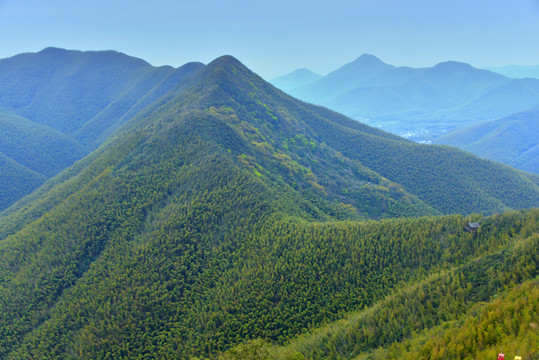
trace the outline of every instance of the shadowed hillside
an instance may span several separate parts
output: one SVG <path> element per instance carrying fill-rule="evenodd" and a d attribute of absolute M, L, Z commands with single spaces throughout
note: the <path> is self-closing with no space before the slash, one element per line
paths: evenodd
<path fill-rule="evenodd" d="M 0 210 L 4 209 L 15 201 L 33 190 L 46 179 L 58 173 L 86 155 L 100 144 L 122 124 L 175 87 L 181 79 L 198 70 L 202 64 L 188 64 L 178 69 L 170 67 L 154 67 L 142 60 L 113 51 L 85 52 L 48 48 L 36 53 L 21 54 L 10 58 L 0 60 L 0 128 L 4 137 L 0 150 L 5 156 L 25 167 L 44 175 L 40 181 L 29 175 L 21 174 L 18 183 L 9 182 L 7 177 L 0 178 L 0 192 L 9 192 L 13 195 L 0 200 Z"/>

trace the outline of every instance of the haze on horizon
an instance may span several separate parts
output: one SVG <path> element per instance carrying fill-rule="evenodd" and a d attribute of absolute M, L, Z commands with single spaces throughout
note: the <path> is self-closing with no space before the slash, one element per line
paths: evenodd
<path fill-rule="evenodd" d="M 478 67 L 511 65 L 539 65 L 539 0 L 493 0 L 488 2 L 413 0 L 405 2 L 394 0 L 339 0 L 331 1 L 313 0 L 261 1 L 231 0 L 226 2 L 215 0 L 196 2 L 161 0 L 151 2 L 136 0 L 117 0 L 113 2 L 102 0 L 76 2 L 64 0 L 41 2 L 26 0 L 0 0 L 0 29 L 1 39 L 0 58 L 6 58 L 22 52 L 36 52 L 50 46 L 81 50 L 115 50 L 144 59 L 154 65 L 171 65 L 177 67 L 191 61 L 209 62 L 215 58 L 225 54 L 233 55 L 263 77 L 270 79 L 302 67 L 323 73 L 353 60 L 364 53 L 370 53 L 391 64 L 418 67 L 431 66 L 442 61 L 452 60 L 466 62 Z"/>

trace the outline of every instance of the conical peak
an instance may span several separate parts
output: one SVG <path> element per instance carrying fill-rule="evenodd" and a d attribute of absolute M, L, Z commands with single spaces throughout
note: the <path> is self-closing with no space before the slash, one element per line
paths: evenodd
<path fill-rule="evenodd" d="M 235 69 L 237 70 L 242 69 L 247 70 L 247 68 L 238 60 L 234 57 L 230 55 L 226 55 L 219 57 L 214 60 L 207 65 L 210 69 L 212 68 L 221 67 L 232 70 Z"/>
<path fill-rule="evenodd" d="M 247 91 L 247 93 L 252 91 L 253 82 L 260 84 L 261 79 L 238 60 L 232 56 L 226 55 L 227 56 L 222 56 L 209 63 L 205 68 L 200 79 L 207 85 L 213 84 L 218 85 L 228 90 L 241 88 L 243 92 Z"/>
<path fill-rule="evenodd" d="M 377 57 L 371 54 L 363 54 L 358 58 L 354 61 L 360 63 L 366 63 L 364 64 L 371 63 L 371 64 L 378 63 L 383 63 L 383 61 Z"/>
<path fill-rule="evenodd" d="M 315 73 L 306 68 L 301 68 L 299 69 L 298 69 L 292 72 L 293 75 L 293 73 L 304 74 L 313 74 Z"/>
<path fill-rule="evenodd" d="M 391 65 L 387 64 L 377 57 L 373 55 L 369 54 L 364 54 L 349 64 L 349 66 L 354 68 L 375 69 L 384 69 L 394 67 Z"/>

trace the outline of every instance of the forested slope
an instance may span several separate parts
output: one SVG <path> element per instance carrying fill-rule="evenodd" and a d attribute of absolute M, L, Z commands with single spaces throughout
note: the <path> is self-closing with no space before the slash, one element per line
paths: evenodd
<path fill-rule="evenodd" d="M 15 201 L 19 198 L 30 193 L 45 180 L 44 176 L 23 166 L 0 152 L 0 164 L 2 171 L 0 174 L 0 182 L 7 184 L 0 188 L 0 206 L 7 206 Z"/>
<path fill-rule="evenodd" d="M 537 178 L 502 165 L 484 160 L 453 148 L 417 144 L 354 121 L 329 110 L 305 104 L 277 91 L 234 59 L 225 57 L 216 61 L 212 72 L 207 71 L 205 77 L 217 77 L 213 81 L 221 86 L 200 105 L 217 108 L 219 103 L 228 97 L 233 100 L 228 107 L 229 116 L 247 120 L 261 135 L 261 139 L 249 139 L 255 142 L 270 145 L 263 150 L 274 152 L 286 148 L 290 139 L 299 134 L 315 144 L 323 144 L 389 180 L 402 186 L 406 192 L 413 194 L 431 207 L 442 213 L 468 213 L 472 212 L 491 213 L 518 208 L 529 208 L 539 204 L 539 183 Z M 234 69 L 231 73 L 223 68 Z M 313 171 L 318 177 L 323 174 Z M 244 131 L 247 136 L 252 135 Z"/>
<path fill-rule="evenodd" d="M 441 346 L 444 340 L 435 341 L 431 340 L 424 344 L 416 338 L 418 333 L 425 332 L 434 336 L 441 329 L 428 330 L 439 325 L 444 325 L 444 329 L 453 328 L 447 334 L 455 334 L 460 331 L 464 319 L 470 319 L 482 306 L 483 302 L 492 300 L 517 285 L 537 277 L 539 237 L 537 233 L 537 211 L 523 223 L 520 231 L 509 236 L 499 233 L 490 235 L 491 239 L 499 243 L 502 238 L 506 241 L 503 246 L 491 246 L 480 256 L 449 271 L 429 276 L 423 281 L 396 292 L 374 306 L 302 338 L 296 341 L 294 347 L 308 358 L 319 359 L 334 359 L 355 358 L 360 352 L 377 353 L 376 358 L 400 358 L 402 352 L 406 352 L 412 342 L 418 349 L 414 356 L 421 358 L 460 358 L 472 356 L 487 346 L 501 345 L 507 338 L 520 336 L 523 341 L 527 334 L 511 333 L 502 333 L 496 324 L 482 328 L 483 335 L 488 338 L 479 345 L 471 343 L 472 337 L 463 345 L 465 337 L 460 336 L 458 342 L 454 339 L 449 342 L 445 334 L 439 335 L 447 341 Z M 531 298 L 531 314 L 519 314 L 513 319 L 510 313 L 505 314 L 507 320 L 500 318 L 502 324 L 509 320 L 529 328 L 529 322 L 535 321 L 537 314 Z M 524 352 L 537 352 L 536 345 L 529 343 L 520 350 Z M 519 215 L 513 214 L 504 219 L 500 218 L 490 220 L 491 225 L 501 221 L 507 222 Z M 526 285 L 526 289 L 537 287 L 537 281 Z M 373 350 L 391 345 L 387 351 Z M 532 337 L 538 335 L 531 326 L 530 333 Z M 433 355 L 437 351 L 441 351 L 439 355 Z M 498 305 L 503 301 L 495 301 Z"/>
<path fill-rule="evenodd" d="M 521 286 L 512 287 L 501 296 L 487 303 L 480 303 L 475 306 L 457 321 L 447 323 L 443 327 L 430 330 L 421 336 L 393 345 L 382 358 L 425 359 L 433 359 L 473 357 L 475 359 L 492 359 L 493 355 L 502 350 L 508 358 L 520 356 L 524 359 L 536 359 L 539 355 L 539 333 L 536 322 L 539 317 L 539 279 L 525 281 Z"/>
<path fill-rule="evenodd" d="M 97 147 L 120 126 L 146 107 L 170 91 L 184 78 L 195 72 L 204 65 L 197 63 L 191 63 L 176 69 L 169 67 L 154 67 L 142 60 L 112 51 L 84 52 L 52 48 L 48 48 L 36 53 L 20 54 L 10 58 L 0 60 L 0 128 L 2 136 L 0 143 L 0 152 L 26 168 L 44 175 L 40 181 L 25 173 L 18 177 L 18 181 L 11 181 L 12 177 L 0 176 L 0 192 L 9 192 L 11 196 L 1 198 L 0 210 L 4 209 L 50 178 L 82 158 Z M 12 170 L 1 167 L 0 173 Z"/>
<path fill-rule="evenodd" d="M 539 174 L 539 139 L 537 135 L 539 131 L 539 105 L 532 109 L 514 114 L 500 119 L 488 121 L 447 134 L 436 139 L 435 143 L 449 145 L 458 147 L 482 157 L 501 162 L 519 169 Z"/>
<path fill-rule="evenodd" d="M 533 277 L 537 267 L 537 210 L 527 210 L 489 217 L 481 215 L 431 216 L 464 208 L 469 213 L 477 207 L 486 213 L 522 205 L 516 199 L 525 196 L 524 206 L 537 205 L 536 184 L 525 174 L 502 168 L 509 180 L 517 180 L 499 208 L 490 207 L 491 188 L 484 188 L 473 205 L 459 204 L 447 209 L 423 195 L 424 181 L 402 185 L 369 167 L 366 154 L 388 148 L 386 166 L 399 166 L 396 151 L 406 151 L 419 162 L 434 161 L 437 153 L 323 109 L 304 104 L 274 89 L 230 56 L 213 61 L 195 76 L 183 79 L 171 92 L 127 122 L 117 134 L 95 152 L 0 218 L 0 358 L 87 358 L 119 359 L 213 357 L 249 339 L 258 337 L 281 345 L 351 312 L 393 301 L 407 291 L 419 288 L 439 294 L 448 286 L 463 296 L 455 298 L 441 297 L 449 309 L 441 314 L 420 308 L 418 330 L 440 323 L 439 317 L 453 318 L 456 310 L 490 298 L 514 276 L 520 281 Z M 411 329 L 395 327 L 383 337 L 370 334 L 363 341 L 374 346 L 388 345 Z M 419 174 L 444 185 L 449 193 L 462 190 L 443 178 L 449 176 L 441 167 L 436 174 Z M 297 347 L 304 354 L 334 354 L 329 341 L 309 348 Z M 464 162 L 459 163 L 471 184 L 483 185 Z M 461 152 L 436 146 L 438 152 L 458 162 Z M 481 222 L 481 229 L 468 234 L 463 227 L 472 220 Z M 499 170 L 486 161 L 471 157 L 484 166 L 485 176 Z M 473 284 L 460 289 L 458 281 Z M 405 312 L 393 316 L 411 316 Z M 502 264 L 492 270 L 492 263 Z"/>

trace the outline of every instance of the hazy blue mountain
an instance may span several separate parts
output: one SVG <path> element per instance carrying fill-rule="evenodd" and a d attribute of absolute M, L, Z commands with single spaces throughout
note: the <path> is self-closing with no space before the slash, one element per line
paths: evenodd
<path fill-rule="evenodd" d="M 400 85 L 402 94 L 410 88 L 424 88 L 428 90 L 432 89 L 434 92 L 450 99 L 451 105 L 456 105 L 464 103 L 485 93 L 485 92 L 495 88 L 507 82 L 506 78 L 498 74 L 493 73 L 489 71 L 477 69 L 465 63 L 451 61 L 436 64 L 434 67 L 422 69 L 412 78 Z M 438 108 L 442 106 L 435 106 Z"/>
<path fill-rule="evenodd" d="M 156 68 L 142 60 L 113 51 L 84 52 L 52 48 L 48 48 L 36 53 L 21 54 L 0 61 L 0 106 L 8 108 L 37 123 L 49 126 L 61 132 L 84 140 L 89 145 L 111 126 L 121 121 L 123 115 L 139 102 L 144 95 L 161 87 L 160 95 L 168 92 L 175 83 L 166 80 L 176 72 L 172 67 L 166 66 Z M 107 124 L 96 128 L 90 137 L 86 134 L 76 133 L 88 123 L 93 121 Z"/>
<path fill-rule="evenodd" d="M 472 67 L 466 64 L 451 62 L 439 64 L 432 68 L 421 69 L 399 68 L 379 75 L 365 87 L 360 87 L 334 97 L 327 102 L 330 107 L 343 107 L 348 112 L 361 110 L 364 115 L 385 117 L 394 114 L 405 116 L 409 114 L 431 112 L 441 109 L 452 108 L 493 88 L 505 82 L 505 78 L 500 75 L 485 71 L 476 73 Z M 475 76 L 472 84 L 470 79 Z"/>
<path fill-rule="evenodd" d="M 539 79 L 539 65 L 533 66 L 509 65 L 508 66 L 496 67 L 488 67 L 485 69 L 502 74 L 508 77 L 515 78 L 535 78 Z"/>
<path fill-rule="evenodd" d="M 536 105 L 539 101 L 539 79 L 534 79 L 528 78 L 526 79 L 512 79 L 478 97 L 468 104 L 450 113 L 455 117 L 472 120 L 489 120 L 507 116 L 520 111 L 524 111 Z"/>
<path fill-rule="evenodd" d="M 308 85 L 323 77 L 305 68 L 301 68 L 290 73 L 273 79 L 269 82 L 275 86 L 286 92 L 290 92 L 298 88 Z"/>
<path fill-rule="evenodd" d="M 2 134 L 1 152 L 17 163 L 45 176 L 43 180 L 59 172 L 93 150 L 121 125 L 145 107 L 173 89 L 181 79 L 197 71 L 203 65 L 195 63 L 176 69 L 168 66 L 154 67 L 142 60 L 114 51 L 91 51 L 85 52 L 52 48 L 47 48 L 37 53 L 27 53 L 0 60 L 0 127 Z M 7 183 L 8 177 L 0 181 L 0 189 L 16 188 L 18 183 Z M 31 177 L 31 188 L 41 184 Z M 1 209 L 12 202 L 3 202 Z M 27 188 L 20 180 L 20 187 Z M 16 200 L 17 196 L 9 198 Z"/>
<path fill-rule="evenodd" d="M 455 146 L 485 158 L 501 162 L 529 172 L 539 173 L 539 105 L 529 110 L 521 112 L 499 119 L 485 122 L 452 132 L 436 139 L 435 143 Z"/>
<path fill-rule="evenodd" d="M 295 90 L 291 94 L 299 98 L 310 102 L 323 104 L 324 100 L 353 89 L 368 84 L 371 79 L 382 73 L 394 68 L 394 66 L 386 64 L 376 57 L 368 54 L 364 54 L 352 62 L 345 65 L 323 77 L 315 82 Z"/>
<path fill-rule="evenodd" d="M 290 94 L 308 102 L 323 105 L 357 119 L 398 134 L 422 131 L 429 134 L 425 140 L 429 140 L 444 132 L 486 120 L 498 118 L 528 109 L 539 101 L 539 79 L 512 79 L 497 73 L 472 67 L 468 64 L 451 61 L 441 63 L 429 68 L 421 68 L 397 67 L 386 64 L 372 55 L 363 56 L 320 79 L 297 89 L 287 89 Z"/>

